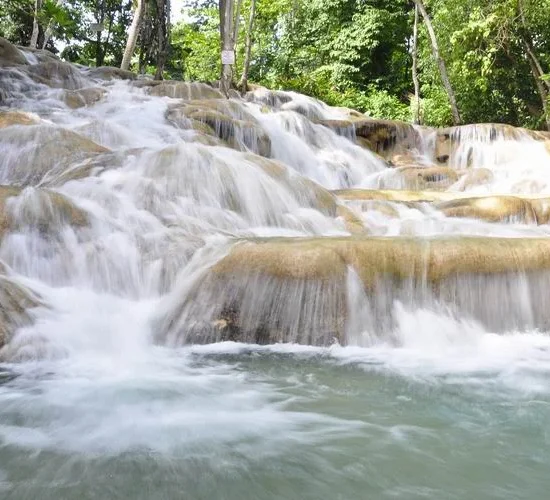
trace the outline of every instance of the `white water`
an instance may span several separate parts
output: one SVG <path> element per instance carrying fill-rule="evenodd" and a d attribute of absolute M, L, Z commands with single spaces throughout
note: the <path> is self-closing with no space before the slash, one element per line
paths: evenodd
<path fill-rule="evenodd" d="M 270 176 L 256 157 L 221 146 L 206 146 L 196 141 L 195 131 L 177 129 L 165 120 L 165 109 L 178 100 L 151 96 L 126 82 L 103 84 L 84 80 L 84 85 L 104 85 L 107 97 L 93 106 L 72 111 L 59 100 L 61 91 L 39 86 L 10 102 L 11 107 L 32 111 L 42 119 L 42 137 L 55 130 L 72 130 L 113 151 L 95 157 L 95 169 L 80 178 L 65 177 L 89 159 L 81 158 L 28 172 L 41 158 L 28 159 L 39 138 L 28 138 L 24 125 L 0 133 L 0 174 L 5 184 L 52 187 L 85 212 L 90 223 L 79 229 L 49 215 L 46 231 L 40 221 L 48 213 L 40 194 L 31 186 L 6 204 L 18 225 L 1 240 L 0 259 L 8 265 L 11 278 L 41 295 L 44 306 L 32 310 L 33 323 L 19 329 L 3 354 L 6 383 L 0 385 L 0 489 L 10 498 L 75 498 L 87 492 L 96 498 L 174 498 L 187 488 L 190 498 L 358 498 L 369 492 L 375 498 L 464 498 L 460 492 L 469 492 L 469 498 L 539 498 L 550 457 L 537 453 L 533 443 L 547 449 L 548 439 L 544 424 L 550 397 L 550 338 L 545 331 L 515 331 L 499 334 L 443 305 L 428 301 L 416 310 L 398 300 L 388 305 L 394 322 L 383 333 L 370 311 L 369 300 L 354 272 L 348 273 L 348 346 L 314 347 L 285 344 L 263 347 L 227 342 L 203 346 L 178 347 L 179 329 L 157 346 L 155 328 L 205 277 L 209 267 L 230 251 L 233 237 L 272 236 L 331 236 L 348 234 L 343 220 L 327 213 L 312 195 L 309 179 L 327 188 L 377 187 L 385 166 L 375 155 L 294 111 L 298 109 L 313 119 L 343 119 L 346 114 L 291 92 L 267 114 L 262 109 L 262 98 L 243 104 L 271 138 L 273 158 L 281 162 L 284 175 Z M 542 143 L 526 138 L 489 142 L 474 131 L 451 162 L 458 170 L 466 168 L 467 148 L 474 148 L 469 160 L 494 172 L 493 180 L 470 192 L 550 195 L 547 174 L 550 158 Z M 430 206 L 395 205 L 398 217 L 354 207 L 373 235 L 416 235 L 549 236 L 548 225 L 493 224 L 472 219 L 450 219 Z M 477 449 L 479 463 L 486 457 L 487 479 L 467 479 L 471 458 L 461 441 Z M 480 432 L 485 418 L 513 422 L 488 436 Z M 519 289 L 518 311 L 528 316 L 532 299 Z M 497 463 L 502 440 L 507 442 L 508 466 Z M 511 285 L 488 282 L 487 290 L 497 295 Z M 523 467 L 530 470 L 521 481 L 505 481 Z M 145 470 L 153 483 L 138 489 Z M 433 473 L 424 478 L 421 463 L 429 463 Z M 523 407 L 524 415 L 509 414 L 514 406 Z M 102 485 L 104 476 L 111 478 L 113 489 Z M 214 305 L 199 303 L 204 314 Z M 454 458 L 443 451 L 455 447 Z M 462 415 L 462 424 L 449 416 Z M 490 487 L 501 483 L 502 493 Z"/>

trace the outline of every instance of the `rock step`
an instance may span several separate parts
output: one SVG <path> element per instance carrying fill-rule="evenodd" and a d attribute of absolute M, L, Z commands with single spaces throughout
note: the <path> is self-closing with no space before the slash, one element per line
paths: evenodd
<path fill-rule="evenodd" d="M 550 197 L 534 197 L 522 195 L 503 195 L 473 196 L 469 194 L 460 192 L 416 191 L 352 189 L 331 191 L 338 198 L 347 202 L 359 202 L 382 201 L 410 204 L 419 203 L 429 203 L 449 217 L 459 217 L 480 219 L 489 222 L 514 222 L 534 224 L 548 224 L 550 220 Z"/>
<path fill-rule="evenodd" d="M 326 345 L 336 340 L 341 343 L 363 343 L 357 336 L 368 330 L 369 337 L 391 341 L 399 318 L 396 303 L 413 310 L 426 308 L 469 320 L 481 321 L 491 331 L 502 332 L 517 328 L 550 328 L 550 300 L 546 291 L 550 285 L 550 238 L 441 237 L 425 239 L 402 237 L 320 237 L 316 238 L 262 238 L 237 241 L 229 252 L 195 281 L 178 302 L 176 297 L 156 328 L 159 341 L 177 345 L 188 342 L 207 343 L 225 340 L 261 343 L 286 342 Z"/>

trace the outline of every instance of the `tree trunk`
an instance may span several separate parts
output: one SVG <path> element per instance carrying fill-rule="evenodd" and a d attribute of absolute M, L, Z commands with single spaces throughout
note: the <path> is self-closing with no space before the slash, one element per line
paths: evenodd
<path fill-rule="evenodd" d="M 461 124 L 461 120 L 457 104 L 455 95 L 450 82 L 444 61 L 440 55 L 437 39 L 431 21 L 423 3 L 422 0 L 414 0 L 415 4 L 418 8 L 422 16 L 430 38 L 433 56 L 437 63 L 442 81 L 447 93 L 450 104 L 453 117 L 453 121 L 455 125 Z"/>
<path fill-rule="evenodd" d="M 139 32 L 144 11 L 144 0 L 137 0 L 137 3 L 132 22 L 129 31 L 126 45 L 121 65 L 121 69 L 128 70 L 130 66 L 131 59 L 135 50 L 136 45 Z"/>
<path fill-rule="evenodd" d="M 543 81 L 541 77 L 543 75 L 539 72 L 539 68 L 527 49 L 528 49 L 529 45 L 527 41 L 522 36 L 522 42 L 526 50 L 526 54 L 537 89 L 539 96 L 541 100 L 542 109 L 544 116 L 547 128 L 550 132 L 549 94 L 548 89 L 544 87 Z"/>
<path fill-rule="evenodd" d="M 53 22 L 51 21 L 50 20 L 44 34 L 44 38 L 41 49 L 46 49 L 46 45 L 47 45 L 53 33 Z"/>
<path fill-rule="evenodd" d="M 531 37 L 528 29 L 523 6 L 523 0 L 518 0 L 518 8 L 520 20 L 521 20 L 522 28 L 521 38 L 528 57 L 530 61 L 530 65 L 534 65 L 537 73 L 540 75 L 537 85 L 541 84 L 544 87 L 550 92 L 550 81 L 546 81 L 541 78 L 545 73 L 539 60 L 534 51 Z"/>
<path fill-rule="evenodd" d="M 96 35 L 96 67 L 103 66 L 104 60 L 103 48 L 101 41 L 101 31 L 98 31 Z M 99 25 L 102 26 L 104 21 L 105 15 L 105 5 L 104 0 L 101 0 L 98 4 L 98 11 L 96 15 L 96 20 Z"/>
<path fill-rule="evenodd" d="M 234 18 L 233 12 L 234 10 L 234 0 L 220 0 L 219 8 L 220 22 L 220 27 L 221 47 L 222 53 L 229 55 L 232 53 L 234 57 L 233 31 L 232 26 Z M 226 97 L 229 97 L 229 91 L 231 87 L 233 74 L 233 65 L 230 60 L 228 61 L 222 61 L 222 66 L 220 82 L 220 89 Z"/>
<path fill-rule="evenodd" d="M 40 29 L 38 21 L 38 14 L 42 6 L 42 0 L 35 0 L 35 5 L 33 21 L 33 28 L 32 32 L 29 46 L 36 49 L 38 44 L 38 40 Z"/>
<path fill-rule="evenodd" d="M 170 31 L 170 0 L 157 0 L 157 39 L 158 43 L 156 63 L 156 67 L 155 80 L 163 80 L 163 75 L 164 67 L 167 59 L 169 47 Z"/>
<path fill-rule="evenodd" d="M 240 9 L 241 11 L 242 0 L 237 0 L 237 5 L 235 11 L 234 26 L 232 42 L 233 42 L 233 46 L 236 47 L 238 40 L 238 35 L 240 27 Z"/>
<path fill-rule="evenodd" d="M 241 90 L 242 94 L 246 93 L 248 89 L 248 75 L 250 63 L 252 42 L 252 38 L 253 28 L 255 17 L 255 10 L 256 2 L 255 0 L 251 0 L 250 14 L 248 24 L 246 36 L 245 52 L 245 56 L 243 68 L 243 72 L 240 80 L 238 86 Z"/>
<path fill-rule="evenodd" d="M 417 69 L 418 57 L 418 32 L 419 10 L 417 5 L 415 3 L 415 14 L 413 32 L 412 61 L 412 76 L 414 87 L 414 106 L 413 123 L 420 124 L 420 88 Z"/>
<path fill-rule="evenodd" d="M 114 19 L 114 13 L 110 11 L 109 18 L 109 22 L 107 30 L 107 35 L 103 43 L 103 50 L 102 48 L 103 60 L 107 54 L 109 47 L 110 40 L 112 33 L 112 27 Z"/>

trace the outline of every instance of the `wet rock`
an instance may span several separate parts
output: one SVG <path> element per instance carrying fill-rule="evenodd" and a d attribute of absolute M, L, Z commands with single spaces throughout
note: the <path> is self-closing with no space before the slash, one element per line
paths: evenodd
<path fill-rule="evenodd" d="M 245 100 L 278 109 L 283 105 L 291 102 L 292 98 L 289 94 L 281 91 L 274 90 L 270 90 L 264 87 L 257 86 L 245 94 Z"/>
<path fill-rule="evenodd" d="M 32 317 L 29 310 L 43 305 L 40 298 L 29 289 L 13 280 L 7 273 L 5 266 L 1 265 L 0 268 L 0 360 L 11 358 L 8 345 L 17 329 L 28 325 L 32 323 Z"/>
<path fill-rule="evenodd" d="M 494 179 L 494 175 L 492 171 L 488 169 L 484 168 L 474 168 L 469 170 L 466 174 L 462 175 L 457 183 L 453 185 L 453 189 L 456 189 L 461 191 L 465 191 L 474 187 L 485 184 L 490 183 Z"/>
<path fill-rule="evenodd" d="M 443 190 L 454 184 L 458 179 L 458 175 L 456 171 L 447 167 L 396 167 L 389 170 L 383 171 L 380 175 L 378 183 L 381 189 L 430 190 Z"/>
<path fill-rule="evenodd" d="M 29 66 L 26 70 L 28 75 L 35 81 L 49 86 L 53 88 L 61 88 L 71 90 L 79 89 L 85 87 L 87 82 L 80 71 L 74 65 L 58 60 L 51 60 Z"/>
<path fill-rule="evenodd" d="M 28 59 L 34 64 L 42 62 L 47 62 L 52 60 L 59 61 L 60 59 L 57 55 L 45 49 L 34 49 L 36 48 L 18 46 L 17 48 L 25 54 L 26 54 Z"/>
<path fill-rule="evenodd" d="M 452 200 L 456 198 L 465 197 L 465 195 L 461 193 L 430 191 L 387 190 L 363 189 L 344 189 L 340 190 L 334 190 L 330 192 L 338 198 L 350 201 L 357 201 L 380 200 L 396 202 L 430 202 L 437 201 Z"/>
<path fill-rule="evenodd" d="M 530 200 L 531 206 L 535 213 L 538 224 L 550 224 L 550 198 L 534 198 Z"/>
<path fill-rule="evenodd" d="M 308 178 L 300 176 L 289 170 L 287 166 L 273 159 L 268 159 L 258 155 L 247 154 L 246 158 L 262 169 L 267 174 L 271 177 L 284 185 L 292 192 L 299 195 L 300 200 L 303 204 L 311 207 L 330 217 L 347 216 L 350 223 L 354 218 L 349 214 L 345 212 L 345 207 L 340 207 L 337 202 L 336 198 L 327 190 L 323 186 Z M 338 209 L 342 211 L 338 215 Z"/>
<path fill-rule="evenodd" d="M 9 42 L 4 38 L 0 37 L 0 67 L 6 67 L 22 65 L 26 65 L 28 64 L 27 60 L 22 52 L 14 45 Z"/>
<path fill-rule="evenodd" d="M 452 164 L 457 153 L 461 146 L 467 142 L 472 143 L 484 143 L 488 144 L 497 141 L 517 141 L 533 139 L 539 141 L 543 141 L 548 139 L 544 132 L 534 131 L 518 127 L 514 127 L 510 125 L 489 123 L 490 124 L 475 124 L 444 128 L 436 130 L 435 149 L 435 158 L 438 163 L 443 165 Z M 472 150 L 461 152 L 466 153 L 465 166 L 477 166 L 472 164 Z"/>
<path fill-rule="evenodd" d="M 0 103 L 9 105 L 11 101 L 22 99 L 42 89 L 42 85 L 34 80 L 28 75 L 26 70 L 27 66 L 21 66 L 17 67 L 12 67 L 4 68 L 0 67 Z"/>
<path fill-rule="evenodd" d="M 417 148 L 420 142 L 420 137 L 418 132 L 412 125 L 402 122 L 397 121 L 368 119 L 363 116 L 360 118 L 353 117 L 349 120 L 318 120 L 317 123 L 328 127 L 342 135 L 349 135 L 350 131 L 356 136 L 359 144 L 382 156 L 387 159 L 399 153 L 403 153 L 413 149 Z"/>
<path fill-rule="evenodd" d="M 87 213 L 75 205 L 66 197 L 59 193 L 44 189 L 28 188 L 24 189 L 10 186 L 0 186 L 0 239 L 8 232 L 27 230 L 36 230 L 43 234 L 51 235 L 67 224 L 73 227 L 83 227 L 89 224 Z"/>
<path fill-rule="evenodd" d="M 483 196 L 485 197 L 465 198 L 436 203 L 435 207 L 449 217 L 463 217 L 480 219 L 490 222 L 508 222 L 537 223 L 537 218 L 536 213 L 529 200 L 511 196 Z"/>
<path fill-rule="evenodd" d="M 162 340 L 171 343 L 219 341 L 229 334 L 231 340 L 247 342 L 294 342 L 326 346 L 336 340 L 343 343 L 347 341 L 346 329 L 354 310 L 348 303 L 357 299 L 348 294 L 350 272 L 357 277 L 364 291 L 370 324 L 362 324 L 362 328 L 392 332 L 395 300 L 401 301 L 413 308 L 443 304 L 462 316 L 473 317 L 496 329 L 510 328 L 510 322 L 502 320 L 503 310 L 512 311 L 517 324 L 531 323 L 541 325 L 550 320 L 550 315 L 543 292 L 550 276 L 550 240 L 545 238 L 519 238 L 443 237 L 426 239 L 397 237 L 390 238 L 354 237 L 326 238 L 262 238 L 237 242 L 193 287 L 182 303 L 176 305 L 167 312 L 159 329 Z M 518 307 L 526 292 L 509 284 L 517 282 L 517 275 L 524 276 L 532 297 L 537 299 L 528 312 Z"/>
<path fill-rule="evenodd" d="M 68 107 L 74 109 L 90 106 L 100 101 L 106 93 L 106 90 L 98 87 L 92 87 L 76 90 L 65 90 L 62 97 Z"/>
<path fill-rule="evenodd" d="M 342 218 L 344 221 L 346 229 L 350 234 L 355 235 L 364 235 L 368 234 L 368 232 L 359 216 L 354 213 L 351 209 L 343 205 L 339 205 L 337 208 L 337 216 Z"/>
<path fill-rule="evenodd" d="M 213 274 L 226 275 L 252 272 L 274 277 L 300 279 L 332 279 L 345 273 L 348 266 L 354 268 L 367 288 L 371 288 L 380 277 L 391 276 L 397 279 L 413 277 L 436 282 L 454 274 L 476 273 L 501 273 L 511 271 L 519 271 L 550 269 L 550 240 L 542 238 L 535 239 L 465 237 L 461 238 L 443 237 L 428 240 L 412 238 L 373 238 L 343 237 L 339 238 L 310 238 L 304 239 L 270 238 L 247 241 L 233 247 L 232 251 L 212 268 Z"/>
<path fill-rule="evenodd" d="M 196 82 L 165 81 L 153 86 L 150 92 L 151 95 L 164 97 L 168 97 L 187 100 L 221 99 L 225 98 L 220 91 L 204 83 Z"/>
<path fill-rule="evenodd" d="M 458 174 L 452 169 L 441 167 L 401 167 L 396 169 L 402 174 L 406 184 L 406 188 L 411 189 L 425 190 L 430 189 L 438 190 L 447 188 L 458 180 Z"/>
<path fill-rule="evenodd" d="M 405 152 L 407 153 L 398 154 L 391 156 L 388 163 L 390 167 L 413 167 L 415 168 L 420 167 L 424 167 L 429 166 L 422 163 L 422 159 L 415 154 L 411 152 Z"/>
<path fill-rule="evenodd" d="M 211 99 L 213 100 L 201 100 L 189 101 L 169 108 L 166 114 L 167 121 L 180 128 L 195 128 L 204 133 L 210 133 L 222 140 L 235 149 L 242 151 L 250 150 L 262 156 L 269 157 L 271 153 L 271 142 L 269 137 L 255 118 L 243 108 L 240 103 L 234 101 Z"/>
<path fill-rule="evenodd" d="M 54 183 L 57 176 L 64 174 L 67 170 L 75 166 L 80 162 L 94 157 L 109 150 L 78 134 L 66 129 L 47 124 L 40 124 L 24 127 L 7 127 L 0 130 L 0 145 L 5 153 L 0 159 L 0 183 L 9 184 L 20 186 Z"/>
<path fill-rule="evenodd" d="M 40 122 L 40 118 L 35 114 L 22 111 L 14 110 L 10 110 L 6 111 L 0 111 L 0 129 L 11 126 L 16 125 L 31 125 L 36 124 Z"/>
<path fill-rule="evenodd" d="M 130 71 L 115 67 L 102 66 L 95 68 L 89 68 L 87 74 L 90 78 L 100 80 L 104 80 L 109 81 L 118 79 L 125 80 L 136 80 L 136 74 Z"/>

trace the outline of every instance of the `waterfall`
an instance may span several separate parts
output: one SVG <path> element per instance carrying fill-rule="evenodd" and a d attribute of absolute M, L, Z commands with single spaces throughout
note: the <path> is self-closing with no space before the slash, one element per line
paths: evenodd
<path fill-rule="evenodd" d="M 438 317 L 459 318 L 493 332 L 547 330 L 550 318 L 545 289 L 550 283 L 549 202 L 550 143 L 547 135 L 502 125 L 474 125 L 438 130 L 369 118 L 353 110 L 332 107 L 298 93 L 260 89 L 226 99 L 208 84 L 137 79 L 115 69 L 88 70 L 40 53 L 28 55 L 16 65 L 0 69 L 3 90 L 0 113 L 0 190 L 2 279 L 5 285 L 1 357 L 8 360 L 75 355 L 80 349 L 119 348 L 127 343 L 176 346 L 217 342 L 332 344 L 371 346 L 381 343 L 397 346 L 415 341 L 399 333 L 404 311 L 426 311 Z M 122 333 L 126 316 L 135 329 L 135 337 Z M 102 332 L 95 333 L 81 322 L 83 315 Z"/>

